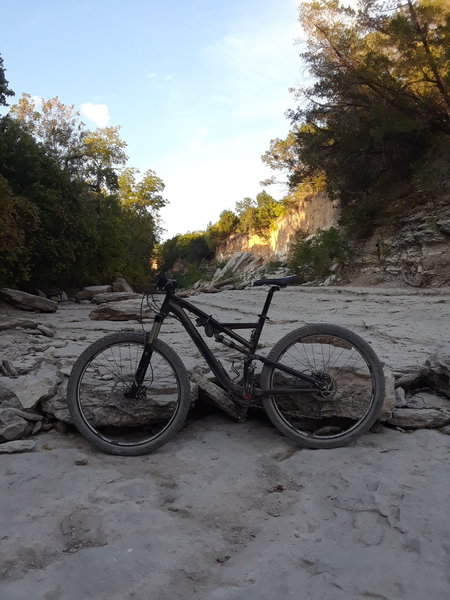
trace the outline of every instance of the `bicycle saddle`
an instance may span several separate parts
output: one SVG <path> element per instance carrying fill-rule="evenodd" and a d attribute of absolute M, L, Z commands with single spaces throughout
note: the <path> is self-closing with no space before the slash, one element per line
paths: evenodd
<path fill-rule="evenodd" d="M 297 275 L 286 276 L 288 277 L 277 278 L 273 278 L 263 279 L 257 280 L 253 282 L 253 286 L 274 285 L 281 287 L 285 287 L 291 283 L 292 283 L 297 279 Z"/>

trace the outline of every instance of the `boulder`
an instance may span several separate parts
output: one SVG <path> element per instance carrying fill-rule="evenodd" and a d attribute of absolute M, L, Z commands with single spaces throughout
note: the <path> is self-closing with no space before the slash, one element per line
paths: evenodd
<path fill-rule="evenodd" d="M 408 398 L 402 398 L 402 406 L 394 409 L 391 417 L 386 421 L 391 425 L 406 428 L 433 428 L 442 427 L 450 423 L 450 401 L 446 398 L 433 393 L 425 392 L 420 392 Z"/>
<path fill-rule="evenodd" d="M 133 299 L 114 303 L 110 302 L 102 304 L 88 315 L 91 320 L 110 320 L 117 321 L 140 320 L 141 316 L 147 317 L 151 317 L 155 314 L 144 302 L 143 306 L 140 299 Z M 142 316 L 141 314 L 141 304 L 142 306 Z"/>
<path fill-rule="evenodd" d="M 216 385 L 215 383 L 198 373 L 192 372 L 190 375 L 190 379 L 197 389 L 195 392 L 199 399 L 210 401 L 227 414 L 239 421 L 244 420 L 245 411 L 233 402 L 230 397 L 224 389 Z"/>
<path fill-rule="evenodd" d="M 42 401 L 40 405 L 42 410 L 45 414 L 55 418 L 58 421 L 64 423 L 72 423 L 72 419 L 68 408 L 66 396 L 64 389 L 64 393 L 60 392 L 56 395 L 46 400 Z"/>
<path fill-rule="evenodd" d="M 97 380 L 92 385 L 92 389 L 85 388 L 85 395 L 89 400 L 89 405 L 83 406 L 83 411 L 92 425 L 99 427 L 111 426 L 118 427 L 134 427 L 162 421 L 171 418 L 176 407 L 176 390 L 174 387 L 172 397 L 169 393 L 171 382 L 161 382 L 159 390 L 156 385 L 150 386 L 145 397 L 131 401 L 123 396 L 123 390 L 119 388 L 112 390 L 110 385 L 101 386 Z M 42 403 L 42 409 L 48 414 L 65 423 L 73 423 L 68 409 L 66 397 L 62 393 Z"/>
<path fill-rule="evenodd" d="M 439 349 L 426 360 L 424 369 L 425 371 L 425 380 L 433 389 L 445 395 L 450 398 L 450 344 Z"/>
<path fill-rule="evenodd" d="M 33 450 L 36 446 L 36 442 L 32 440 L 18 440 L 16 441 L 11 441 L 6 443 L 0 444 L 0 453 L 13 453 L 29 451 Z"/>
<path fill-rule="evenodd" d="M 116 292 L 102 293 L 98 294 L 93 297 L 93 302 L 97 304 L 103 304 L 109 302 L 116 302 L 131 299 L 143 298 L 141 294 L 137 294 L 133 292 L 128 292 L 122 291 L 120 292 Z"/>
<path fill-rule="evenodd" d="M 113 293 L 114 292 L 122 292 L 133 293 L 133 289 L 132 288 L 127 282 L 124 278 L 117 278 L 114 282 L 112 286 Z"/>
<path fill-rule="evenodd" d="M 35 407 L 42 400 L 52 397 L 56 392 L 61 380 L 56 366 L 45 362 L 42 367 L 37 370 L 13 379 L 5 377 L 1 379 L 2 388 L 5 388 L 19 400 L 22 407 L 27 409 Z"/>
<path fill-rule="evenodd" d="M 58 307 L 58 303 L 39 296 L 16 290 L 5 288 L 0 289 L 0 299 L 22 310 L 31 311 L 50 313 L 56 311 Z"/>
<path fill-rule="evenodd" d="M 27 427 L 27 421 L 16 413 L 12 408 L 0 408 L 0 442 L 7 442 L 19 439 L 25 434 Z"/>
<path fill-rule="evenodd" d="M 38 322 L 28 319 L 13 319 L 9 320 L 0 322 L 0 331 L 2 330 L 15 329 L 19 327 L 29 329 L 36 329 L 39 324 Z"/>
<path fill-rule="evenodd" d="M 108 285 L 104 285 L 102 286 L 89 286 L 84 288 L 76 294 L 75 299 L 76 302 L 79 302 L 83 300 L 91 300 L 96 295 L 102 293 L 107 293 L 112 291 L 112 287 Z"/>
<path fill-rule="evenodd" d="M 396 392 L 394 387 L 395 383 L 394 374 L 386 367 L 384 367 L 385 387 L 385 395 L 383 404 L 382 409 L 380 415 L 380 420 L 384 421 L 390 417 L 396 405 Z"/>

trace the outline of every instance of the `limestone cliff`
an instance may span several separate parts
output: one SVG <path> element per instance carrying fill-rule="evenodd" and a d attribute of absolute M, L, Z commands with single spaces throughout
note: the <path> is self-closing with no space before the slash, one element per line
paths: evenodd
<path fill-rule="evenodd" d="M 296 233 L 300 230 L 309 234 L 313 233 L 320 228 L 328 228 L 337 223 L 339 211 L 335 204 L 323 193 L 319 193 L 300 200 L 289 213 L 278 218 L 273 227 L 266 237 L 244 234 L 234 234 L 222 242 L 216 250 L 216 258 L 222 261 L 237 252 L 251 252 L 266 259 L 285 259 L 289 249 L 290 243 L 294 240 Z"/>

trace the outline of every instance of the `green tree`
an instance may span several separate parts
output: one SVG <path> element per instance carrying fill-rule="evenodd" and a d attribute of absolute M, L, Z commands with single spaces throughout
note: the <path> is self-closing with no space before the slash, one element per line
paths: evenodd
<path fill-rule="evenodd" d="M 151 214 L 155 218 L 160 209 L 167 205 L 167 201 L 162 195 L 165 185 L 153 170 L 146 171 L 140 180 L 136 182 L 136 177 L 140 172 L 134 168 L 125 168 L 118 178 L 118 184 L 119 194 L 121 201 L 124 206 L 132 209 L 139 214 Z"/>
<path fill-rule="evenodd" d="M 255 217 L 256 203 L 251 197 L 247 197 L 240 201 L 236 202 L 235 208 L 239 221 L 237 227 L 238 232 L 243 233 L 250 233 L 254 231 L 255 227 Z"/>
<path fill-rule="evenodd" d="M 17 104 L 11 107 L 10 114 L 20 121 L 22 125 L 38 142 L 42 143 L 48 154 L 58 165 L 72 176 L 88 183 L 95 192 L 114 192 L 118 189 L 117 172 L 127 162 L 127 156 L 125 152 L 126 143 L 119 137 L 120 127 L 114 127 L 98 128 L 93 131 L 86 130 L 74 106 L 61 103 L 58 97 L 40 101 L 32 98 L 30 94 L 24 93 Z"/>
<path fill-rule="evenodd" d="M 225 210 L 220 213 L 219 219 L 216 223 L 209 225 L 208 230 L 207 230 L 213 241 L 212 243 L 215 245 L 220 241 L 236 232 L 239 222 L 239 218 L 233 211 L 229 210 Z"/>
<path fill-rule="evenodd" d="M 264 235 L 268 232 L 278 217 L 282 215 L 284 211 L 284 207 L 265 191 L 261 191 L 256 198 L 256 204 L 254 224 L 255 229 L 259 234 Z"/>
<path fill-rule="evenodd" d="M 58 163 L 60 167 L 69 171 L 73 174 L 78 173 L 82 165 L 81 140 L 83 125 L 79 119 L 79 113 L 75 111 L 74 106 L 65 105 L 59 101 L 58 97 L 40 101 L 32 98 L 30 94 L 23 93 L 17 104 L 12 106 L 9 114 L 19 120 L 25 130 L 37 141 L 43 144 L 49 156 Z"/>
<path fill-rule="evenodd" d="M 81 141 L 79 149 L 79 156 L 82 162 L 82 167 L 83 179 L 97 192 L 115 192 L 118 188 L 118 169 L 125 165 L 127 160 L 127 156 L 124 150 L 127 144 L 119 136 L 120 127 L 107 127 L 103 128 L 98 128 L 93 131 L 83 131 L 81 135 Z"/>
<path fill-rule="evenodd" d="M 14 92 L 7 87 L 9 83 L 6 79 L 5 74 L 5 69 L 3 65 L 3 59 L 0 54 L 0 106 L 8 106 L 7 99 L 8 96 L 14 96 Z"/>
<path fill-rule="evenodd" d="M 343 207 L 353 207 L 363 201 L 377 210 L 396 200 L 396 190 L 403 189 L 410 195 L 424 163 L 439 166 L 441 177 L 436 176 L 435 181 L 442 181 L 449 172 L 448 151 L 448 137 L 450 133 L 450 52 L 450 6 L 447 0 L 408 0 L 404 3 L 394 2 L 389 6 L 378 0 L 360 0 L 358 10 L 340 4 L 338 0 L 319 0 L 301 5 L 300 19 L 307 36 L 307 50 L 301 55 L 315 81 L 311 86 L 297 90 L 298 109 L 289 112 L 294 129 L 285 141 L 275 140 L 264 159 L 272 167 L 289 169 L 291 186 L 325 173 L 328 194 L 339 199 Z"/>

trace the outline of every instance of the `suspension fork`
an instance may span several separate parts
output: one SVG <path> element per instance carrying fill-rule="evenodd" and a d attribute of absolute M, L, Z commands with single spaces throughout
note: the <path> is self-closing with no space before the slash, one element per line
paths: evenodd
<path fill-rule="evenodd" d="M 129 391 L 124 394 L 125 397 L 131 399 L 135 399 L 141 389 L 144 378 L 150 363 L 153 352 L 153 343 L 157 338 L 166 315 L 159 313 L 155 316 L 152 328 L 146 335 L 143 354 L 140 359 L 133 382 Z"/>

